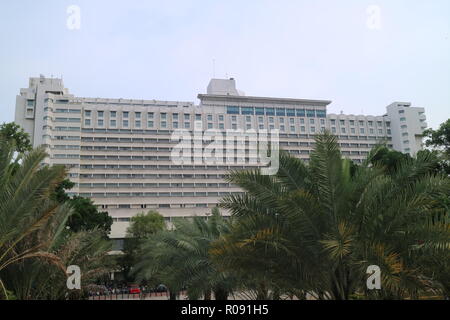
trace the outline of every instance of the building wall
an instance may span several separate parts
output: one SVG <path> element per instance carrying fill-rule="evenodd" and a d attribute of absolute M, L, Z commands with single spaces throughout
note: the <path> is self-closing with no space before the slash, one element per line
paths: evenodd
<path fill-rule="evenodd" d="M 123 238 L 130 219 L 136 213 L 153 209 L 161 213 L 169 223 L 173 217 L 186 217 L 194 215 L 207 216 L 223 195 L 241 192 L 239 188 L 224 181 L 224 175 L 231 169 L 255 168 L 263 164 L 251 162 L 251 155 L 242 156 L 241 162 L 206 164 L 200 160 L 189 164 L 175 164 L 171 155 L 173 149 L 179 142 L 171 137 L 172 131 L 178 129 L 194 130 L 194 123 L 198 122 L 204 130 L 246 130 L 279 129 L 280 147 L 308 162 L 310 153 L 314 146 L 314 135 L 327 128 L 338 136 L 343 155 L 357 162 L 361 162 L 373 146 L 383 141 L 398 150 L 408 152 L 400 138 L 406 132 L 415 138 L 408 151 L 413 153 L 420 149 L 420 137 L 424 124 L 423 108 L 413 108 L 397 102 L 387 107 L 387 115 L 377 116 L 326 114 L 326 108 L 331 101 L 322 100 L 292 99 L 244 96 L 242 92 L 236 89 L 234 80 L 215 79 L 208 87 L 208 94 L 199 94 L 200 105 L 191 102 L 173 101 L 84 98 L 73 96 L 65 89 L 61 79 L 31 78 L 29 88 L 21 89 L 16 106 L 16 121 L 31 135 L 34 146 L 44 144 L 49 154 L 48 163 L 66 165 L 69 170 L 69 177 L 76 185 L 70 193 L 92 198 L 101 210 L 108 211 L 114 220 L 111 238 Z M 234 150 L 252 149 L 252 145 L 236 142 Z M 207 143 L 192 146 L 192 151 L 203 151 Z M 400 119 L 399 110 L 405 110 L 406 120 Z M 401 129 L 401 122 L 407 122 L 407 128 Z"/>

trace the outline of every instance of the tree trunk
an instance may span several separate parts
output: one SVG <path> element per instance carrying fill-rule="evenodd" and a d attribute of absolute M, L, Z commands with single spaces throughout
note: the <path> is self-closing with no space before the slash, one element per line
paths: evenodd
<path fill-rule="evenodd" d="M 215 300 L 227 300 L 229 295 L 228 291 L 222 288 L 217 288 L 214 292 Z"/>

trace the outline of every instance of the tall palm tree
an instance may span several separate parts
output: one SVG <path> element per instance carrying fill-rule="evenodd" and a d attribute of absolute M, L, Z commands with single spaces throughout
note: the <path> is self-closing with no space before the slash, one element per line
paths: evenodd
<path fill-rule="evenodd" d="M 157 277 L 167 285 L 172 292 L 176 292 L 186 287 L 190 299 L 197 299 L 203 296 L 206 299 L 211 299 L 211 291 L 217 300 L 226 300 L 234 285 L 234 280 L 228 273 L 220 271 L 217 265 L 212 263 L 209 252 L 212 243 L 228 230 L 228 226 L 218 211 L 213 210 L 213 214 L 206 220 L 201 217 L 194 217 L 190 219 L 180 219 L 174 221 L 174 230 L 169 230 L 158 233 L 142 247 L 144 254 L 141 260 L 135 267 L 134 272 L 138 275 L 138 279 L 150 279 Z"/>
<path fill-rule="evenodd" d="M 382 272 L 382 295 L 391 297 L 414 296 L 419 290 L 431 287 L 434 280 L 418 263 L 417 257 L 426 255 L 446 259 L 449 251 L 449 233 L 448 222 L 432 223 L 434 217 L 441 208 L 435 204 L 438 197 L 448 197 L 450 193 L 450 183 L 448 178 L 430 171 L 434 164 L 425 154 L 420 158 L 402 160 L 395 173 L 388 175 L 383 168 L 372 164 L 369 158 L 363 165 L 355 167 L 348 159 L 342 158 L 335 136 L 326 133 L 316 136 L 316 145 L 309 164 L 282 152 L 280 156 L 280 169 L 275 176 L 263 176 L 259 170 L 230 172 L 227 180 L 245 190 L 244 194 L 226 196 L 220 204 L 230 211 L 235 218 L 231 231 L 215 244 L 212 252 L 216 262 L 230 270 L 239 270 L 253 275 L 269 286 L 271 291 L 279 291 L 291 295 L 304 296 L 306 292 L 320 299 L 347 299 L 357 292 L 366 292 L 366 270 L 369 265 L 378 265 Z"/>
<path fill-rule="evenodd" d="M 83 283 L 87 284 L 96 276 L 105 272 L 103 264 L 105 256 L 109 249 L 109 243 L 102 238 L 101 233 L 96 231 L 73 233 L 65 229 L 66 223 L 72 211 L 69 205 L 60 203 L 53 199 L 55 188 L 65 179 L 66 171 L 62 166 L 46 166 L 42 164 L 47 155 L 42 147 L 32 150 L 28 154 L 17 153 L 14 144 L 0 134 L 0 297 L 8 298 L 8 290 L 13 290 L 16 298 L 23 299 L 64 299 L 66 295 L 66 265 L 77 264 L 82 268 L 83 278 Z"/>
<path fill-rule="evenodd" d="M 9 266 L 23 260 L 36 257 L 50 261 L 64 269 L 57 256 L 47 251 L 49 243 L 44 241 L 31 241 L 37 234 L 40 229 L 51 223 L 55 216 L 64 221 L 70 214 L 70 209 L 65 205 L 61 205 L 50 199 L 50 195 L 58 183 L 62 181 L 66 174 L 64 167 L 53 166 L 55 167 L 42 166 L 42 162 L 46 156 L 43 148 L 36 149 L 25 155 L 16 153 L 13 144 L 0 135 L 0 289 L 6 297 L 6 290 L 1 277 L 1 272 Z"/>

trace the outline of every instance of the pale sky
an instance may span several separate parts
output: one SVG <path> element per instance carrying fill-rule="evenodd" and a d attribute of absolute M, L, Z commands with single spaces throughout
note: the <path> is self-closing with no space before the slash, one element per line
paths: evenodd
<path fill-rule="evenodd" d="M 177 100 L 198 102 L 197 93 L 206 93 L 206 87 L 213 74 L 213 60 L 215 60 L 215 78 L 235 77 L 238 87 L 248 95 L 332 100 L 328 113 L 383 115 L 387 105 L 394 101 L 410 102 L 415 106 L 426 108 L 428 124 L 435 128 L 450 116 L 450 0 L 338 0 L 272 0 L 173 1 L 169 0 L 151 1 L 138 0 L 116 1 L 15 0 L 0 2 L 0 123 L 14 120 L 15 97 L 22 87 L 27 87 L 29 77 L 41 75 L 63 77 L 65 85 L 76 96 L 91 97 Z M 69 15 L 66 10 L 71 4 L 80 7 L 80 28 L 71 30 L 66 26 Z M 375 14 L 379 8 L 379 20 Z"/>

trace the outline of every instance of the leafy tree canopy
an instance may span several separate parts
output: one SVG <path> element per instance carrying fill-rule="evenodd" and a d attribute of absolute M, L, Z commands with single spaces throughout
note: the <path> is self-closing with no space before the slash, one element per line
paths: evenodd
<path fill-rule="evenodd" d="M 424 133 L 425 136 L 429 138 L 426 142 L 426 146 L 438 148 L 443 148 L 445 153 L 450 156 L 450 118 L 446 122 L 442 123 L 438 129 L 436 130 L 431 129 L 427 129 Z"/>
<path fill-rule="evenodd" d="M 31 144 L 29 135 L 20 126 L 13 122 L 9 123 L 4 123 L 0 125 L 0 133 L 8 142 L 13 142 L 15 147 L 16 151 L 21 153 L 32 150 L 32 146 Z"/>
<path fill-rule="evenodd" d="M 159 231 L 163 230 L 165 226 L 164 218 L 157 212 L 152 210 L 147 213 L 140 213 L 131 218 L 130 226 L 127 230 L 127 236 L 131 238 L 141 239 L 145 239 Z"/>

